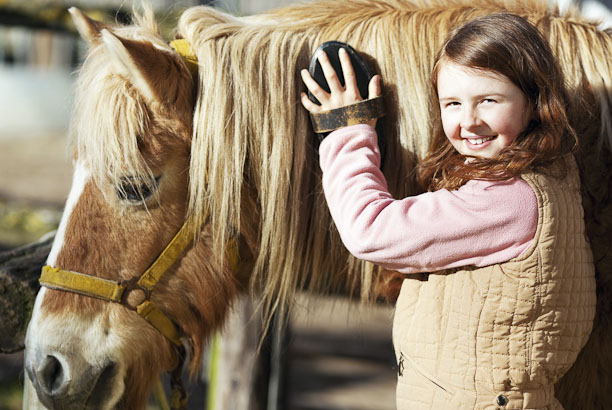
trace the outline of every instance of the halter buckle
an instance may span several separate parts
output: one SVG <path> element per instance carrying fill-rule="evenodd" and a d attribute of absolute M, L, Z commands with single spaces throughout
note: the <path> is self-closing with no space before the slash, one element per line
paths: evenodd
<path fill-rule="evenodd" d="M 120 282 L 120 285 L 124 287 L 124 290 L 122 294 L 121 299 L 119 303 L 131 310 L 136 311 L 138 306 L 146 301 L 150 301 L 152 291 L 140 285 L 138 282 L 140 278 L 138 277 L 133 277 L 133 278 L 126 280 Z"/>

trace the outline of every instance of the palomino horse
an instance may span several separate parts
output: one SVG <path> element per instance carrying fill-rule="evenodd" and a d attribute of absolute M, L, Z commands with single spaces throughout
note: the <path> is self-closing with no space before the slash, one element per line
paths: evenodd
<path fill-rule="evenodd" d="M 262 296 L 264 317 L 291 304 L 295 288 L 328 288 L 344 278 L 361 278 L 362 289 L 373 289 L 372 266 L 349 258 L 334 230 L 321 193 L 314 139 L 307 114 L 298 101 L 302 86 L 298 70 L 307 66 L 312 52 L 321 42 L 334 39 L 351 43 L 383 77 L 387 116 L 384 123 L 388 149 L 384 169 L 392 193 L 398 197 L 418 192 L 410 175 L 415 161 L 425 153 L 436 115 L 428 77 L 436 51 L 451 28 L 476 16 L 506 10 L 529 18 L 548 38 L 564 70 L 572 98 L 568 111 L 582 144 L 578 157 L 581 166 L 587 227 L 597 265 L 599 299 L 595 330 L 574 366 L 558 385 L 558 396 L 568 409 L 612 409 L 612 398 L 607 391 L 611 383 L 612 350 L 610 346 L 609 298 L 612 276 L 610 178 L 611 167 L 612 37 L 573 13 L 561 15 L 538 1 L 504 4 L 487 0 L 423 5 L 402 0 L 331 1 L 288 8 L 240 19 L 206 7 L 191 8 L 182 15 L 177 32 L 192 48 L 198 63 L 194 82 L 184 59 L 159 37 L 150 10 L 131 27 L 107 27 L 89 20 L 73 9 L 74 21 L 91 49 L 79 75 L 72 134 L 76 153 L 74 180 L 47 269 L 78 272 L 120 282 L 139 277 L 170 242 L 185 220 L 194 240 L 177 258 L 151 294 L 151 300 L 178 328 L 174 340 L 192 352 L 191 370 L 195 370 L 207 335 L 220 326 L 238 291 L 250 289 Z M 61 290 L 43 288 L 38 296 L 26 340 L 26 408 L 142 409 L 156 375 L 178 365 L 178 348 L 133 311 L 146 292 L 141 289 L 126 294 L 128 307 Z M 238 242 L 241 256 L 240 270 L 233 270 L 227 253 Z"/>

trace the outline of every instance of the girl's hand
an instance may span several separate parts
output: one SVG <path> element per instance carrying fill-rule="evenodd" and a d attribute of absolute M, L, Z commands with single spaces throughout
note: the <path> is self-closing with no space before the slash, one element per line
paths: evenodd
<path fill-rule="evenodd" d="M 328 93 L 319 86 L 306 69 L 301 70 L 301 75 L 304 82 L 309 91 L 321 102 L 321 105 L 317 105 L 310 100 L 306 93 L 302 92 L 301 97 L 301 101 L 304 107 L 311 113 L 317 113 L 356 103 L 363 100 L 359 92 L 353 67 L 349 56 L 345 49 L 341 48 L 339 51 L 339 57 L 345 81 L 345 87 L 342 86 L 325 52 L 320 52 L 318 58 L 330 89 L 330 93 Z M 368 99 L 381 96 L 380 75 L 375 75 L 371 79 L 368 85 Z M 374 127 L 376 123 L 376 118 L 367 123 Z"/>

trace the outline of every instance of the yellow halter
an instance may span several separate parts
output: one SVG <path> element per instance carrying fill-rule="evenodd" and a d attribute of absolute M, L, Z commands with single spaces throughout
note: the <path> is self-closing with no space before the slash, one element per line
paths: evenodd
<path fill-rule="evenodd" d="M 163 313 L 150 299 L 151 293 L 166 272 L 182 254 L 193 238 L 193 234 L 186 222 L 152 264 L 140 277 L 122 281 L 109 280 L 77 272 L 60 269 L 46 265 L 42 269 L 42 273 L 39 281 L 43 286 L 53 289 L 62 290 L 97 298 L 107 301 L 119 303 L 136 312 L 150 323 L 173 344 L 178 347 L 182 345 L 180 338 L 181 334 L 174 322 Z M 134 291 L 140 292 L 134 299 L 140 302 L 132 305 L 132 299 L 128 297 Z"/>
<path fill-rule="evenodd" d="M 166 247 L 145 272 L 141 276 L 122 281 L 109 280 L 77 272 L 65 270 L 45 265 L 42 270 L 39 281 L 42 286 L 52 289 L 70 292 L 121 304 L 127 308 L 135 311 L 146 320 L 172 343 L 178 349 L 179 365 L 172 373 L 172 390 L 170 398 L 170 408 L 174 410 L 186 410 L 187 396 L 181 381 L 181 373 L 184 353 L 181 341 L 182 332 L 179 327 L 150 300 L 151 294 L 164 275 L 182 255 L 195 236 L 187 220 Z M 239 256 L 237 242 L 234 238 L 227 245 L 229 264 L 236 273 L 239 268 Z M 128 296 L 134 291 L 141 292 L 134 298 L 139 301 L 134 304 Z"/>
<path fill-rule="evenodd" d="M 189 44 L 185 39 L 177 39 L 170 42 L 170 46 L 180 55 L 185 63 L 192 74 L 196 74 L 198 71 L 198 61 L 196 56 Z"/>

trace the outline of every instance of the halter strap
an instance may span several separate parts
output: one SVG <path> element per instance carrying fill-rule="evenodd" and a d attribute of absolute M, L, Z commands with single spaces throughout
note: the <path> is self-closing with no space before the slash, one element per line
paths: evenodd
<path fill-rule="evenodd" d="M 152 291 L 166 273 L 181 256 L 194 237 L 194 233 L 191 227 L 190 220 L 187 220 L 165 248 L 145 272 L 141 276 L 122 281 L 115 281 L 92 276 L 82 273 L 55 268 L 48 265 L 43 267 L 39 282 L 47 288 L 66 291 L 117 303 L 135 311 L 146 320 L 163 335 L 176 347 L 179 360 L 179 364 L 171 373 L 171 385 L 170 406 L 171 410 L 185 410 L 187 403 L 187 394 L 182 383 L 181 374 L 183 360 L 185 355 L 181 340 L 181 332 L 174 322 L 157 307 L 150 299 Z M 239 254 L 237 240 L 232 238 L 227 245 L 227 255 L 230 266 L 235 273 L 239 270 Z M 144 300 L 135 306 L 130 304 L 127 297 L 133 290 L 141 290 L 144 294 Z M 162 395 L 158 400 L 165 399 Z"/>
<path fill-rule="evenodd" d="M 145 319 L 177 347 L 182 345 L 180 338 L 181 333 L 173 321 L 158 308 L 150 299 L 151 293 L 164 275 L 180 257 L 195 236 L 187 221 L 146 271 L 139 277 L 121 281 L 110 280 L 45 265 L 39 279 L 40 284 L 48 288 L 66 291 L 121 304 L 129 309 L 134 310 Z M 239 253 L 236 239 L 232 239 L 227 245 L 227 255 L 230 266 L 235 273 L 239 270 Z M 141 303 L 134 305 L 130 304 L 127 297 L 133 290 L 141 290 L 144 294 L 144 299 Z"/>
<path fill-rule="evenodd" d="M 151 265 L 141 276 L 137 282 L 138 285 L 150 291 L 156 286 L 166 272 L 176 261 L 182 254 L 186 248 L 191 242 L 194 236 L 193 231 L 188 227 L 190 226 L 189 221 L 186 221 L 181 228 L 158 257 Z"/>
<path fill-rule="evenodd" d="M 157 307 L 150 299 L 151 293 L 163 276 L 182 254 L 193 238 L 193 233 L 187 220 L 166 247 L 144 273 L 140 277 L 122 281 L 109 280 L 73 271 L 65 270 L 47 265 L 43 267 L 39 281 L 43 286 L 53 289 L 67 291 L 121 304 L 130 309 L 135 311 L 152 325 L 171 342 L 178 347 L 182 345 L 180 338 L 181 334 L 174 322 Z M 135 289 L 144 293 L 144 299 L 135 305 L 131 305 L 127 297 Z"/>
<path fill-rule="evenodd" d="M 125 285 L 130 281 L 123 281 L 119 282 L 86 275 L 78 272 L 71 271 L 55 268 L 47 265 L 42 268 L 42 272 L 39 281 L 41 285 L 51 289 L 60 290 L 96 298 L 107 301 L 119 303 L 130 309 L 135 311 L 146 320 L 163 335 L 174 345 L 178 347 L 182 345 L 180 338 L 181 334 L 174 322 L 157 307 L 154 303 L 149 300 L 150 296 L 150 292 L 145 292 L 145 300 L 141 303 L 135 306 L 129 305 L 126 300 L 128 286 Z M 138 289 L 138 286 L 131 289 Z"/>
<path fill-rule="evenodd" d="M 169 43 L 172 48 L 181 56 L 188 68 L 192 74 L 196 74 L 198 71 L 198 62 L 197 57 L 193 51 L 189 43 L 184 39 L 176 39 Z"/>

